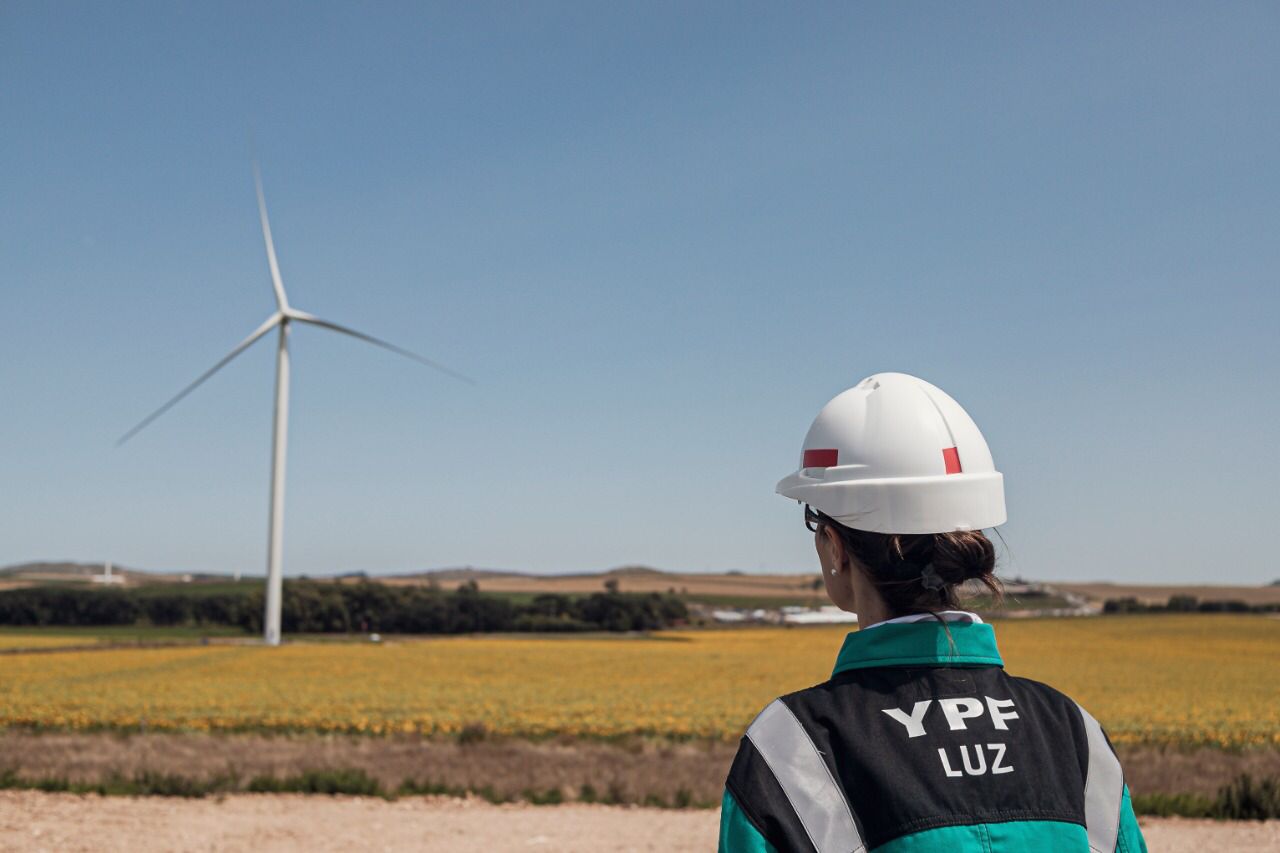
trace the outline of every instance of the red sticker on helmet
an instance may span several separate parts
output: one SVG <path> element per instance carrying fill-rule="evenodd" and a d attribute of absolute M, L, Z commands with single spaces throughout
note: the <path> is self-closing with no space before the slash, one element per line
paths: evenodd
<path fill-rule="evenodd" d="M 962 469 L 957 447 L 942 449 L 946 474 L 955 474 L 962 473 Z"/>
<path fill-rule="evenodd" d="M 806 468 L 815 467 L 832 467 L 837 465 L 838 461 L 838 449 L 810 449 L 803 452 L 802 467 Z"/>

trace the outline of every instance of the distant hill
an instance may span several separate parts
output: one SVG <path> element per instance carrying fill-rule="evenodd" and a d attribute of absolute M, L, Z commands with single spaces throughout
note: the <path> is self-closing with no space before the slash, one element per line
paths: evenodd
<path fill-rule="evenodd" d="M 33 578 L 37 577 L 52 580 L 74 581 L 85 580 L 104 571 L 104 564 L 100 562 L 94 563 L 36 561 L 8 566 L 0 569 L 0 578 L 6 579 Z M 160 577 L 162 576 L 114 564 L 112 570 L 114 574 L 137 577 Z"/>
<path fill-rule="evenodd" d="M 460 567 L 456 568 L 443 568 L 403 574 L 394 576 L 400 578 L 417 578 L 432 579 L 438 581 L 457 581 L 478 580 L 501 577 L 525 577 L 524 573 L 509 570 L 483 569 L 471 567 Z M 369 579 L 378 579 L 375 575 Z"/>
<path fill-rule="evenodd" d="M 103 573 L 105 565 L 101 562 L 87 563 L 64 561 L 33 561 L 0 568 L 0 586 L 8 588 L 53 583 L 90 583 L 92 578 Z M 112 563 L 112 575 L 124 578 L 124 583 L 131 584 L 226 581 L 227 576 L 202 573 L 160 572 L 143 570 Z"/>
<path fill-rule="evenodd" d="M 621 577 L 662 576 L 671 574 L 662 570 L 650 567 L 649 566 L 624 566 L 611 569 L 604 572 L 603 575 L 607 577 Z"/>
<path fill-rule="evenodd" d="M 37 574 L 53 576 L 88 576 L 103 572 L 103 563 L 47 562 L 29 562 L 0 568 L 0 577 L 10 577 L 18 575 Z"/>
<path fill-rule="evenodd" d="M 629 565 L 596 572 L 532 573 L 514 570 L 486 569 L 471 567 L 443 568 L 371 578 L 384 580 L 418 578 L 440 582 L 464 582 L 469 580 L 518 579 L 570 579 L 645 578 L 677 577 L 677 574 L 650 567 L 638 565 Z"/>

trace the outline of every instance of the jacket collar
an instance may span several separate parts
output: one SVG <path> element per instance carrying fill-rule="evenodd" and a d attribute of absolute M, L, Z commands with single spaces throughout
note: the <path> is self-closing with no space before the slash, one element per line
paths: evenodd
<path fill-rule="evenodd" d="M 952 621 L 943 625 L 931 619 L 927 621 L 904 623 L 886 623 L 848 634 L 838 655 L 833 675 L 852 669 L 898 666 L 1004 666 L 990 624 L 959 621 Z"/>

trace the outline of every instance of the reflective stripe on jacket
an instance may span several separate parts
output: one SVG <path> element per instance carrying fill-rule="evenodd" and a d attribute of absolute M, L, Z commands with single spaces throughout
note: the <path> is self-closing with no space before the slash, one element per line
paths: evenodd
<path fill-rule="evenodd" d="M 1044 684 L 1006 675 L 989 624 L 934 621 L 878 625 L 847 636 L 831 680 L 772 702 L 749 727 L 728 776 L 721 818 L 720 853 L 794 850 L 821 853 L 929 853 L 933 851 L 1008 851 L 1037 850 L 1146 853 L 1118 760 L 1098 722 L 1070 699 Z"/>

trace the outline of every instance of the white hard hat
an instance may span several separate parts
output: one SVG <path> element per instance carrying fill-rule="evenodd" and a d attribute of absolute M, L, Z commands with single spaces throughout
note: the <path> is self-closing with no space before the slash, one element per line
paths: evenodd
<path fill-rule="evenodd" d="M 804 442 L 800 469 L 777 484 L 777 493 L 809 505 L 846 526 L 865 531 L 906 534 L 978 530 L 999 525 L 1006 520 L 1002 474 L 996 471 L 988 445 L 973 420 L 957 402 L 938 388 L 918 378 L 900 373 L 877 373 L 828 401 L 812 424 Z"/>

